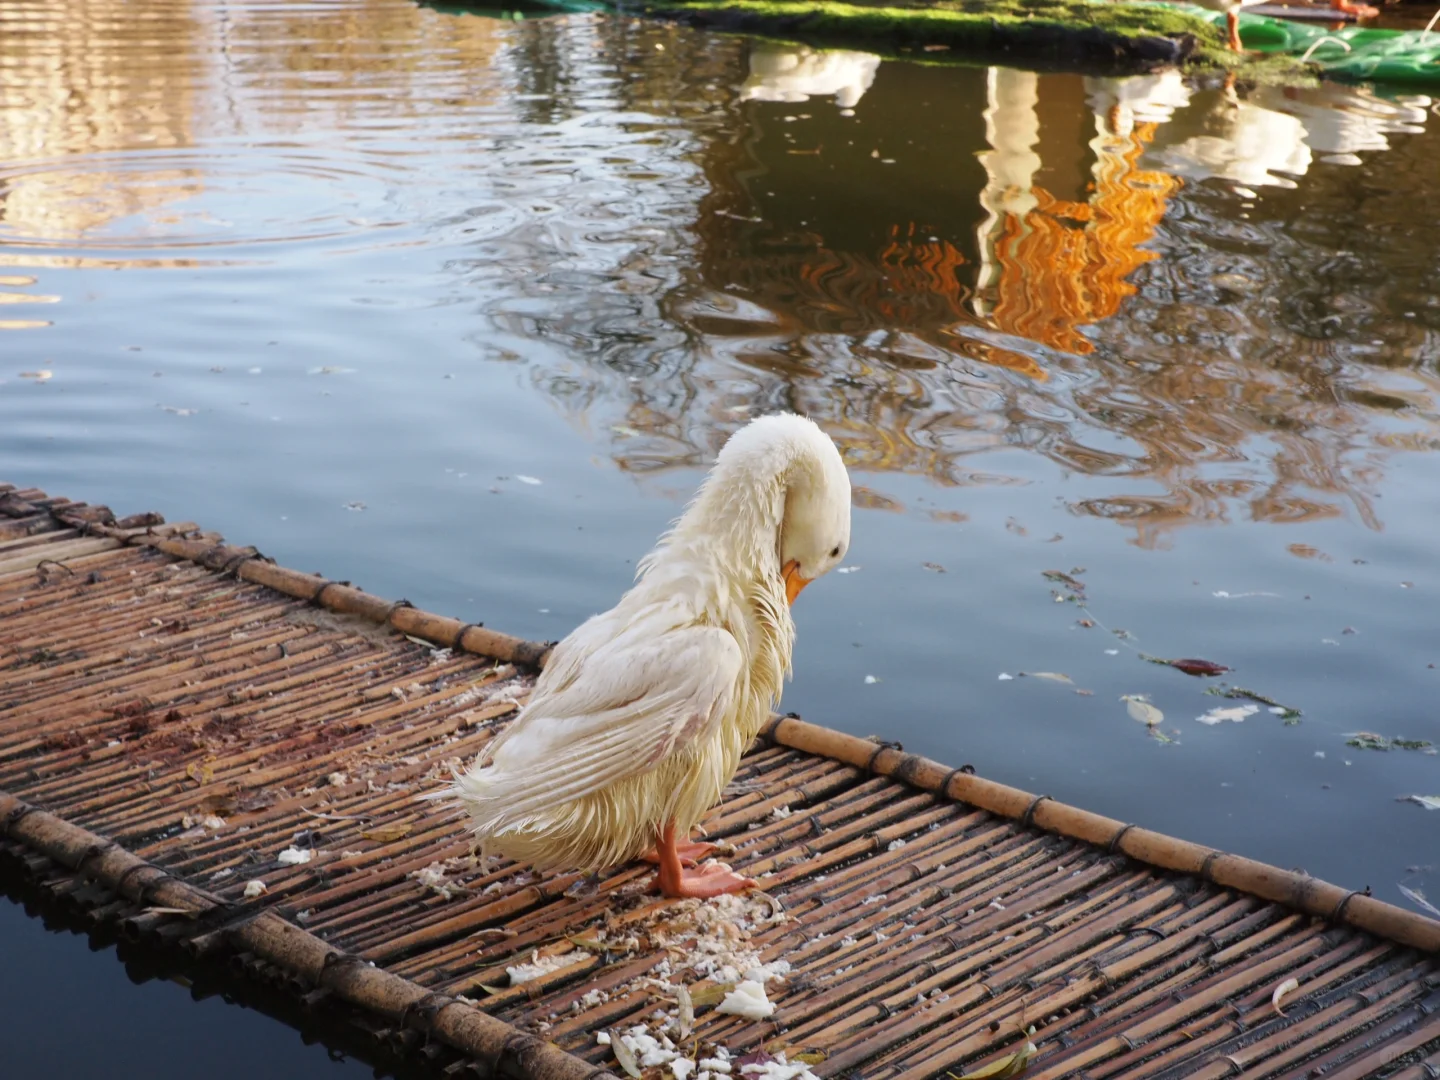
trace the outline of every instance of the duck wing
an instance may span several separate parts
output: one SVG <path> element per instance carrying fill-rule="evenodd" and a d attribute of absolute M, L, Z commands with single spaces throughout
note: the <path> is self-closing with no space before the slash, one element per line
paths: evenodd
<path fill-rule="evenodd" d="M 651 770 L 670 755 L 706 739 L 727 714 L 743 664 L 740 646 L 730 631 L 710 626 L 659 627 L 641 624 L 600 638 L 550 686 L 539 687 L 524 710 L 471 771 L 457 780 L 457 793 L 475 818 L 477 831 L 486 833 Z"/>

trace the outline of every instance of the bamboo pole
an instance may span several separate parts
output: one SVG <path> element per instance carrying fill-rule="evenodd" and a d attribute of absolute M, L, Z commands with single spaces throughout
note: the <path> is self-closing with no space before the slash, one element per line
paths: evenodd
<path fill-rule="evenodd" d="M 774 717 L 760 736 L 812 754 L 833 758 L 1035 827 L 1102 847 L 1159 868 L 1195 875 L 1213 884 L 1243 892 L 1429 952 L 1440 952 L 1440 922 L 1314 878 L 1143 829 L 945 766 L 928 759 L 789 717 Z"/>
<path fill-rule="evenodd" d="M 459 998 L 436 994 L 335 948 L 266 909 L 249 918 L 240 917 L 225 931 L 234 950 L 249 953 L 283 971 L 296 993 L 322 989 L 350 1004 L 440 1040 L 489 1068 L 493 1074 L 517 1080 L 618 1080 L 610 1072 L 576 1058 L 549 1043 L 490 1016 Z M 16 841 L 66 867 L 102 883 L 134 901 L 189 911 L 196 917 L 211 915 L 226 906 L 223 901 L 140 859 L 108 840 L 0 791 L 0 835 Z M 157 921 L 150 916 L 130 920 L 131 933 L 143 931 Z"/>

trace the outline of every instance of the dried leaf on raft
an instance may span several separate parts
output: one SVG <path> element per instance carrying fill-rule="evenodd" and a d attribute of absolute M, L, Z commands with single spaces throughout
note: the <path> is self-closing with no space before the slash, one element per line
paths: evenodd
<path fill-rule="evenodd" d="M 695 1020 L 694 1007 L 687 987 L 683 984 L 679 984 L 676 989 L 678 1009 L 678 1032 L 681 1039 L 688 1038 L 694 1027 Z"/>
<path fill-rule="evenodd" d="M 961 1074 L 947 1073 L 953 1080 L 1003 1080 L 1021 1075 L 1028 1066 L 1029 1061 L 1037 1054 L 1037 1048 L 1031 1039 L 1036 1029 L 1032 1026 L 1024 1033 L 1025 1041 L 1019 1050 L 1007 1055 L 985 1067 L 971 1072 Z"/>
<path fill-rule="evenodd" d="M 1276 1014 L 1282 1017 L 1286 1016 L 1281 1006 L 1282 999 L 1289 993 L 1297 989 L 1299 985 L 1298 980 L 1292 977 L 1287 979 L 1277 986 L 1272 994 L 1271 1004 Z"/>
<path fill-rule="evenodd" d="M 735 989 L 735 983 L 723 982 L 701 987 L 688 992 L 690 997 L 692 1008 L 701 1008 L 718 1005 Z"/>
<path fill-rule="evenodd" d="M 611 1029 L 608 1033 L 612 1050 L 618 1062 L 628 1075 L 634 1078 L 639 1078 L 643 1075 L 638 1062 L 632 1050 L 626 1046 L 618 1032 Z"/>
<path fill-rule="evenodd" d="M 1407 802 L 1413 802 L 1429 810 L 1440 810 L 1440 795 L 1424 795 L 1413 794 L 1399 797 L 1396 801 Z"/>
<path fill-rule="evenodd" d="M 363 830 L 361 834 L 363 838 L 381 843 L 388 843 L 405 837 L 413 830 L 413 823 L 396 823 L 376 827 L 371 829 Z"/>
<path fill-rule="evenodd" d="M 1141 695 L 1122 695 L 1120 700 L 1125 701 L 1127 705 L 1127 712 L 1131 718 L 1150 727 L 1154 727 L 1162 722 L 1164 718 L 1163 712 L 1151 704 Z"/>
<path fill-rule="evenodd" d="M 1195 658 L 1187 658 L 1171 659 L 1156 657 L 1141 653 L 1141 659 L 1154 664 L 1171 667 L 1193 676 L 1200 677 L 1213 677 L 1232 670 L 1228 667 L 1211 661 Z"/>
<path fill-rule="evenodd" d="M 186 776 L 202 785 L 210 783 L 213 778 L 213 767 L 199 762 L 193 762 L 186 766 Z"/>

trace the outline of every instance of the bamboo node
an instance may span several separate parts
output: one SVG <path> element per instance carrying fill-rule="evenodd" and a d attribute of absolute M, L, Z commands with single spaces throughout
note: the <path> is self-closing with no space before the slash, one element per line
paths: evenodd
<path fill-rule="evenodd" d="M 1052 797 L 1042 794 L 1034 797 L 1025 810 L 1020 820 L 1022 826 L 1028 828 L 1032 826 L 1035 811 L 1041 802 L 1048 800 Z"/>
<path fill-rule="evenodd" d="M 1329 918 L 1331 922 L 1343 923 L 1347 907 L 1354 896 L 1362 896 L 1369 897 L 1371 893 L 1370 886 L 1362 890 L 1355 890 L 1348 893 L 1339 901 Z"/>
<path fill-rule="evenodd" d="M 433 1030 L 436 1018 L 440 1012 L 451 1005 L 460 1003 L 458 998 L 448 994 L 432 992 L 406 1006 L 402 1012 L 401 1024 L 408 1027 L 414 1027 L 427 1033 Z M 424 1023 L 417 1023 L 417 1019 Z"/>
<path fill-rule="evenodd" d="M 1107 852 L 1111 855 L 1119 853 L 1123 854 L 1120 849 L 1121 843 L 1128 832 L 1135 827 L 1133 822 L 1122 826 L 1114 835 L 1107 845 Z"/>
<path fill-rule="evenodd" d="M 336 586 L 347 586 L 348 582 L 332 581 L 325 581 L 310 598 L 311 602 L 323 607 L 328 605 L 326 605 L 323 598 L 326 591 L 330 588 Z"/>
<path fill-rule="evenodd" d="M 369 966 L 359 956 L 337 950 L 333 950 L 326 953 L 322 961 L 321 968 L 316 980 L 318 984 L 323 985 L 328 974 L 333 970 L 345 969 L 357 966 Z"/>
<path fill-rule="evenodd" d="M 1127 929 L 1123 932 L 1127 935 L 1147 933 L 1154 934 L 1158 940 L 1165 940 L 1167 936 L 1166 932 L 1158 927 L 1146 926 L 1135 926 Z"/>
<path fill-rule="evenodd" d="M 1221 851 L 1212 849 L 1206 856 L 1201 865 L 1198 871 L 1198 876 L 1208 883 L 1215 884 L 1211 875 L 1211 868 L 1213 861 L 1225 854 Z"/>
<path fill-rule="evenodd" d="M 136 862 L 121 873 L 111 888 L 117 895 L 124 896 L 124 889 L 127 881 L 131 875 L 147 870 L 154 871 L 158 876 L 148 881 L 140 883 L 138 891 L 133 900 L 143 903 L 148 890 L 162 878 L 169 876 L 163 871 L 146 862 Z"/>

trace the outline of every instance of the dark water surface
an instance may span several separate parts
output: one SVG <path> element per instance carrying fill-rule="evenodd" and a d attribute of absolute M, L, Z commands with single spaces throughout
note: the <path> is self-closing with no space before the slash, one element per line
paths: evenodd
<path fill-rule="evenodd" d="M 1397 797 L 1440 793 L 1440 756 L 1346 746 L 1356 730 L 1439 742 L 1440 454 L 1440 122 L 1429 99 L 1350 88 L 1228 90 L 1159 77 L 1127 81 L 912 63 L 765 45 L 621 19 L 494 20 L 391 0 L 0 3 L 0 477 L 74 497 L 201 522 L 290 565 L 523 635 L 552 639 L 614 600 L 728 433 L 751 416 L 782 406 L 814 415 L 843 447 L 858 484 L 852 569 L 805 592 L 789 709 L 1105 813 L 1406 901 L 1399 884 L 1440 894 L 1440 815 Z M 45 1008 L 16 1013 L 13 995 L 37 975 L 117 981 L 66 943 L 1 912 L 0 1032 L 53 1043 L 67 1031 Z M 1266 710 L 1208 727 L 1209 682 L 1141 661 L 1139 654 L 1210 659 L 1234 667 L 1233 682 L 1304 711 L 1293 726 Z M 156 993 L 120 987 L 102 1006 L 138 1019 Z M 1165 718 L 1154 734 L 1130 717 L 1121 696 L 1145 694 Z M 1041 573 L 1066 570 L 1087 583 L 1084 610 Z M 108 1075 L 160 1076 L 150 1062 L 107 1065 Z M 254 1075 L 222 1051 L 209 1075 Z"/>

